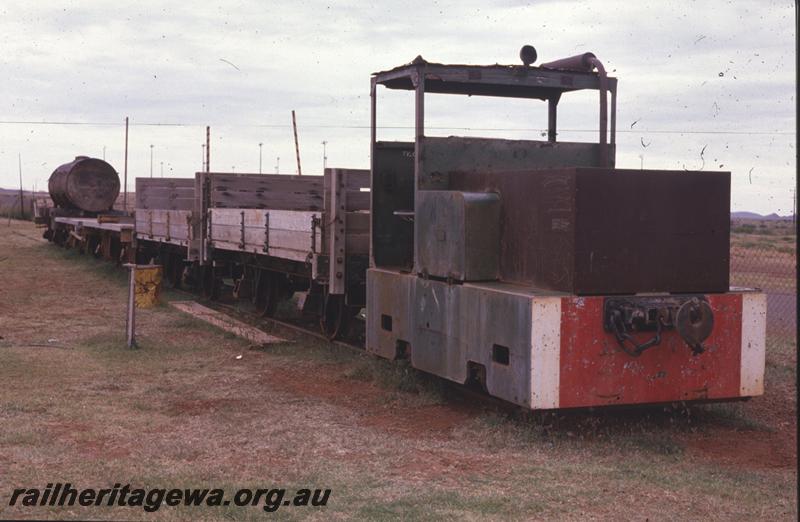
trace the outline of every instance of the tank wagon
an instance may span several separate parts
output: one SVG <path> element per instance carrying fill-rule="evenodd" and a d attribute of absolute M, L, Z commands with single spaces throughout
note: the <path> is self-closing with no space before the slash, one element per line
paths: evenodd
<path fill-rule="evenodd" d="M 730 173 L 615 169 L 616 79 L 607 76 L 601 62 L 591 53 L 532 67 L 536 52 L 528 46 L 522 50 L 523 66 L 431 64 L 422 59 L 372 76 L 371 89 L 371 255 L 367 278 L 367 351 L 389 359 L 408 358 L 413 367 L 454 381 L 480 387 L 491 395 L 530 409 L 543 409 L 741 398 L 763 394 L 765 319 L 765 294 L 729 286 Z M 428 93 L 529 99 L 548 103 L 546 141 L 426 136 L 425 101 Z M 599 140 L 591 144 L 559 141 L 556 116 L 563 96 L 581 90 L 599 91 Z M 388 142 L 377 139 L 377 95 L 381 87 L 415 92 L 415 141 Z"/>
<path fill-rule="evenodd" d="M 270 175 L 200 172 L 192 179 L 136 179 L 136 229 L 139 262 L 155 260 L 164 265 L 167 278 L 175 287 L 190 281 L 208 298 L 217 299 L 227 283 L 235 298 L 250 299 L 263 316 L 273 316 L 279 303 L 297 292 L 305 292 L 304 310 L 320 316 L 322 329 L 332 339 L 346 331 L 350 319 L 365 306 L 369 239 L 369 171 L 352 169 L 326 169 L 323 176 Z"/>
<path fill-rule="evenodd" d="M 119 262 L 133 257 L 133 221 L 123 213 L 113 209 L 120 189 L 119 175 L 111 165 L 100 159 L 78 155 L 73 161 L 57 167 L 49 179 L 48 188 L 54 207 L 40 207 L 37 222 L 46 226 L 44 237 L 62 246 L 73 248 Z"/>

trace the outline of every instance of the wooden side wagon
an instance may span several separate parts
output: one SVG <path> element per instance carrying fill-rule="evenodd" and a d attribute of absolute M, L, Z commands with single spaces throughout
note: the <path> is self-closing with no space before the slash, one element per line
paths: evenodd
<path fill-rule="evenodd" d="M 321 315 L 323 329 L 331 338 L 339 335 L 349 319 L 364 306 L 366 297 L 366 273 L 369 251 L 369 170 L 326 169 L 324 176 L 273 175 L 265 174 L 197 173 L 194 179 L 137 179 L 136 229 L 140 255 L 164 264 L 168 280 L 177 286 L 187 279 L 194 280 L 207 298 L 217 299 L 223 290 L 231 290 L 235 297 L 251 299 L 260 313 L 267 316 L 273 315 L 279 302 L 298 291 L 305 292 L 304 310 Z"/>

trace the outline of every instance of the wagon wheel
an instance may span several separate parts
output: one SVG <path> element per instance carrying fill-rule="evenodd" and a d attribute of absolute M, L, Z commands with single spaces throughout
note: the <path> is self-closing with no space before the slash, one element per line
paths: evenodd
<path fill-rule="evenodd" d="M 266 270 L 259 270 L 256 276 L 255 289 L 252 297 L 257 313 L 263 317 L 274 317 L 280 297 L 280 282 L 276 274 Z"/>
<path fill-rule="evenodd" d="M 174 289 L 180 289 L 184 268 L 182 260 L 178 256 L 172 255 L 166 255 L 164 270 L 169 286 Z"/>
<path fill-rule="evenodd" d="M 111 242 L 110 250 L 111 254 L 111 260 L 115 262 L 118 266 L 122 261 L 121 254 L 122 256 L 122 246 L 120 241 L 116 238 L 112 237 Z"/>
<path fill-rule="evenodd" d="M 87 239 L 87 250 L 91 255 L 95 257 L 99 257 L 98 254 L 97 249 L 99 242 L 96 236 L 89 236 Z"/>
<path fill-rule="evenodd" d="M 201 287 L 202 294 L 206 299 L 217 300 L 220 296 L 220 283 L 217 277 L 213 266 L 202 266 Z"/>
<path fill-rule="evenodd" d="M 62 229 L 56 229 L 53 233 L 54 241 L 58 246 L 66 247 L 66 237 L 67 237 Z"/>
<path fill-rule="evenodd" d="M 346 305 L 344 295 L 337 295 L 329 294 L 325 296 L 322 314 L 320 318 L 320 326 L 323 333 L 331 340 L 344 336 L 347 332 L 352 319 L 358 311 Z"/>
<path fill-rule="evenodd" d="M 179 256 L 174 256 L 172 265 L 173 265 L 172 269 L 170 273 L 170 281 L 173 288 L 177 289 L 181 289 L 182 285 L 184 270 L 184 265 L 183 260 L 178 257 Z"/>
<path fill-rule="evenodd" d="M 170 256 L 164 256 L 161 252 L 156 260 L 155 264 L 162 266 L 163 280 L 165 281 L 166 285 L 171 287 L 172 283 L 171 276 L 172 261 Z"/>
<path fill-rule="evenodd" d="M 148 264 L 149 260 L 149 257 L 145 251 L 140 249 L 135 252 L 135 264 Z M 98 251 L 97 256 L 99 257 L 103 254 Z"/>

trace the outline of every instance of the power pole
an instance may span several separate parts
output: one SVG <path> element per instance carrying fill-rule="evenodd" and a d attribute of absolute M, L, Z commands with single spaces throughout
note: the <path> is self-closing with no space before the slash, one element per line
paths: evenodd
<path fill-rule="evenodd" d="M 202 151 L 201 164 L 201 171 L 205 171 L 205 145 L 206 147 L 205 143 L 202 143 L 201 146 Z"/>
<path fill-rule="evenodd" d="M 104 144 L 103 149 L 103 161 L 105 161 L 106 157 L 106 147 Z"/>
<path fill-rule="evenodd" d="M 23 187 L 22 176 L 21 157 L 21 153 L 18 153 L 19 167 L 19 171 L 20 193 L 20 207 L 21 217 L 24 221 L 25 217 L 24 206 Z"/>
<path fill-rule="evenodd" d="M 327 141 L 323 140 L 322 142 L 323 150 L 323 169 L 327 168 L 327 160 L 326 149 Z"/>
<path fill-rule="evenodd" d="M 125 136 L 124 159 L 124 189 L 123 204 L 124 210 L 127 214 L 128 209 L 127 204 L 127 178 L 128 156 L 128 139 L 129 119 L 127 116 L 125 119 Z"/>
<path fill-rule="evenodd" d="M 296 148 L 297 166 L 298 170 L 298 175 L 302 175 L 300 158 L 299 149 L 299 145 L 297 133 L 297 128 L 296 121 L 295 112 L 296 111 L 292 110 L 292 119 L 294 135 L 294 139 Z"/>
<path fill-rule="evenodd" d="M 154 177 L 153 176 L 153 151 L 154 145 L 152 144 L 150 144 L 150 178 Z"/>
<path fill-rule="evenodd" d="M 274 173 L 279 174 L 280 158 L 278 155 Z"/>
<path fill-rule="evenodd" d="M 262 172 L 262 151 L 263 143 L 261 142 L 259 142 L 259 171 L 258 171 L 260 175 Z"/>
<path fill-rule="evenodd" d="M 162 160 L 160 163 L 160 177 L 164 178 L 163 177 L 163 170 L 164 164 Z"/>
<path fill-rule="evenodd" d="M 210 126 L 206 126 L 206 145 L 205 149 L 206 157 L 206 161 L 205 170 L 207 173 L 210 172 Z"/>

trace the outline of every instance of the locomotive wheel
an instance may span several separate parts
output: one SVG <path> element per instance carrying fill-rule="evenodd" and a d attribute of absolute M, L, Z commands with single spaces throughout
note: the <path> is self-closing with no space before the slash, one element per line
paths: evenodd
<path fill-rule="evenodd" d="M 337 295 L 327 294 L 325 297 L 322 314 L 320 318 L 320 326 L 323 333 L 331 340 L 337 339 L 346 335 L 348 331 L 352 318 L 358 313 L 358 309 L 353 309 L 345 304 L 345 295 Z"/>
<path fill-rule="evenodd" d="M 256 276 L 255 289 L 252 299 L 258 314 L 263 317 L 274 317 L 277 307 L 280 300 L 281 287 L 280 280 L 278 275 L 266 270 L 259 270 Z"/>
<path fill-rule="evenodd" d="M 213 266 L 203 266 L 202 271 L 201 288 L 202 294 L 206 299 L 215 300 L 219 299 L 221 291 L 220 282 L 216 276 L 215 271 Z"/>

